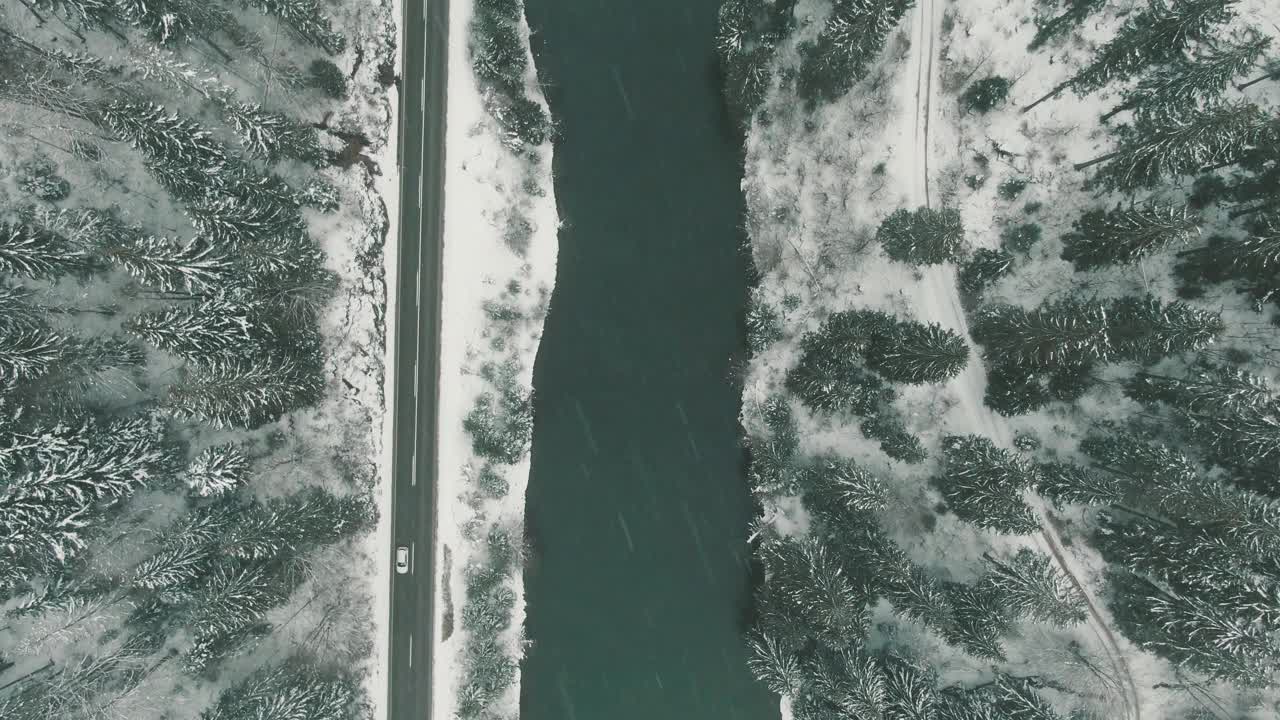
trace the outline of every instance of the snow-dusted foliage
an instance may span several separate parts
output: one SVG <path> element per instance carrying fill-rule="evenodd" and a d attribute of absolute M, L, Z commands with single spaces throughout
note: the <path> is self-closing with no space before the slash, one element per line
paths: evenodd
<path fill-rule="evenodd" d="M 187 467 L 185 481 L 191 492 L 200 497 L 216 497 L 224 494 L 247 482 L 249 473 L 249 461 L 235 444 L 224 444 L 210 447 L 200 452 Z"/>

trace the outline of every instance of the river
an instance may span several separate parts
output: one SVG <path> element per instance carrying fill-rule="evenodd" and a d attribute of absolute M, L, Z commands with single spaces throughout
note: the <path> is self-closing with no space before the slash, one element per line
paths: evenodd
<path fill-rule="evenodd" d="M 749 601 L 747 526 L 753 513 L 744 475 L 739 425 L 740 381 L 732 379 L 732 359 L 746 353 L 740 321 L 748 284 L 741 229 L 741 151 L 720 99 L 713 44 L 718 0 L 526 0 L 535 53 L 560 134 L 555 146 L 555 187 L 562 216 L 557 282 L 534 373 L 535 419 L 527 526 L 535 550 L 526 570 L 529 651 L 521 669 L 523 720 L 777 720 L 777 700 L 750 677 L 741 637 Z"/>

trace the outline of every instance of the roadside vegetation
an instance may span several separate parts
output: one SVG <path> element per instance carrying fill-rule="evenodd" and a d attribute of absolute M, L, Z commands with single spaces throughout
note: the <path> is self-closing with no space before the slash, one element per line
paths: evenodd
<path fill-rule="evenodd" d="M 552 136 L 552 123 L 536 90 L 522 0 L 477 0 L 469 26 L 468 54 L 487 117 L 481 132 L 495 137 L 502 145 L 495 167 L 499 176 L 519 178 L 519 183 L 501 191 L 501 208 L 490 220 L 503 246 L 498 252 L 520 269 L 504 278 L 501 269 L 485 268 L 487 281 L 500 289 L 482 301 L 483 344 L 467 349 L 467 370 L 479 383 L 462 423 L 471 446 L 463 472 L 467 480 L 461 500 L 467 517 L 461 522 L 460 583 L 463 595 L 459 612 L 461 633 L 454 714 L 462 719 L 502 717 L 514 707 L 524 641 L 520 619 L 523 615 L 521 566 L 526 555 L 523 521 L 523 491 L 533 428 L 532 392 L 527 379 L 546 310 L 546 298 L 534 284 L 529 255 L 535 230 L 530 207 L 542 192 L 543 151 Z"/>
<path fill-rule="evenodd" d="M 1274 6 L 1228 0 L 941 3 L 934 32 L 938 49 L 929 145 L 916 149 L 911 133 L 927 55 L 907 17 L 911 4 L 828 0 L 799 9 L 784 0 L 727 0 L 718 38 L 728 101 L 746 131 L 746 225 L 759 277 L 746 312 L 750 361 L 743 410 L 751 485 L 764 510 L 751 537 L 763 570 L 749 642 L 752 671 L 803 720 L 823 718 L 1257 718 L 1273 716 L 1280 701 L 1280 572 L 1275 563 L 1280 503 L 1279 285 L 1280 97 Z M 924 165 L 930 203 L 913 188 Z"/>
<path fill-rule="evenodd" d="M 357 74 L 359 96 L 346 103 L 353 42 L 369 64 L 390 63 L 391 38 L 377 36 L 377 8 L 323 7 L 312 0 L 248 3 L 23 2 L 0 9 L 0 378 L 0 714 L 5 720 L 294 717 L 341 720 L 371 715 L 362 684 L 373 654 L 371 602 L 354 562 L 377 518 L 375 437 L 368 413 L 381 411 L 381 366 L 362 377 L 344 363 L 361 352 L 381 352 L 380 297 L 351 287 L 381 274 L 379 255 L 386 217 L 371 213 L 360 149 L 385 133 L 384 88 Z M 325 252 L 344 243 L 372 256 L 348 263 Z M 349 298 L 337 314 L 368 327 L 342 328 L 333 317 L 344 290 Z"/>

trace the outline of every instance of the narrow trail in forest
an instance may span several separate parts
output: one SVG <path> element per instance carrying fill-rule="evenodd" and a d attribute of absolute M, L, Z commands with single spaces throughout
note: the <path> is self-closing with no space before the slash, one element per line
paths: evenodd
<path fill-rule="evenodd" d="M 963 426 L 988 437 L 1002 448 L 1012 448 L 1012 435 L 1003 419 L 982 403 L 986 385 L 985 368 L 969 334 L 966 317 L 959 299 L 955 265 L 932 265 L 922 271 L 923 278 L 916 289 L 917 308 L 922 320 L 936 322 L 961 334 L 969 345 L 972 359 L 951 386 L 958 400 L 954 410 L 964 416 Z M 936 42 L 941 25 L 941 13 L 939 0 L 920 0 L 913 11 L 913 34 L 905 79 L 914 81 L 914 136 L 907 151 L 916 153 L 910 164 L 913 170 L 909 195 L 914 204 L 931 206 L 930 169 L 930 128 L 936 59 Z M 1101 643 L 1119 683 L 1126 716 L 1134 720 L 1141 719 L 1140 696 L 1124 654 L 1092 594 L 1080 579 L 1086 572 L 1064 549 L 1062 539 L 1048 518 L 1048 509 L 1041 498 L 1033 496 L 1027 499 L 1041 520 L 1041 533 L 1037 544 L 1049 552 L 1086 600 L 1091 626 Z"/>

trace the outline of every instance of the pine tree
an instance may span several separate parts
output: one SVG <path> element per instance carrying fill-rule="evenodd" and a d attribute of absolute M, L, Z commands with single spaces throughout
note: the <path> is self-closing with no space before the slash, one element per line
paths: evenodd
<path fill-rule="evenodd" d="M 1158 67 L 1139 81 L 1134 89 L 1126 93 L 1124 102 L 1102 116 L 1103 121 L 1125 110 L 1134 110 L 1154 116 L 1170 115 L 1218 97 L 1231 81 L 1255 66 L 1270 46 L 1271 38 L 1250 31 L 1247 37 L 1239 42 L 1214 45 L 1190 58 L 1179 57 L 1171 64 Z"/>
<path fill-rule="evenodd" d="M 943 439 L 945 474 L 938 482 L 949 506 L 961 519 L 1002 533 L 1029 534 L 1039 531 L 1039 520 L 1021 498 L 1021 492 L 1036 483 L 1037 478 L 1033 467 L 1006 450 L 997 447 L 986 437 L 971 436 L 948 436 Z"/>
<path fill-rule="evenodd" d="M 85 271 L 92 267 L 90 260 L 82 250 L 72 245 L 65 237 L 25 224 L 0 223 L 0 272 L 37 279 L 55 279 L 65 274 Z"/>
<path fill-rule="evenodd" d="M 904 720 L 933 720 L 937 703 L 936 680 L 930 672 L 910 662 L 897 658 L 889 658 L 884 665 L 885 687 L 888 709 L 887 717 Z"/>
<path fill-rule="evenodd" d="M 1127 489 L 1115 476 L 1100 474 L 1079 466 L 1067 463 L 1042 463 L 1037 465 L 1037 473 L 1039 480 L 1035 490 L 1053 500 L 1056 504 L 1075 503 L 1090 505 L 1103 505 L 1121 502 Z"/>
<path fill-rule="evenodd" d="M 952 621 L 944 634 L 948 642 L 960 646 L 973 656 L 987 660 L 1006 661 L 1007 657 L 1001 644 L 1001 639 L 1010 629 L 1010 618 L 1001 596 L 989 587 L 975 587 L 959 583 L 948 583 L 947 591 L 953 611 Z"/>
<path fill-rule="evenodd" d="M 18 328 L 12 329 L 0 326 L 0 381 L 29 380 L 45 375 L 62 359 L 66 338 L 51 331 L 41 328 L 22 329 Z"/>
<path fill-rule="evenodd" d="M 1255 105 L 1240 101 L 1218 103 L 1203 110 L 1184 110 L 1175 114 L 1153 116 L 1139 115 L 1132 126 L 1121 130 L 1118 150 L 1074 166 L 1079 171 L 1105 162 L 1096 179 L 1107 188 L 1125 190 L 1153 186 L 1165 178 L 1197 174 L 1208 168 L 1223 167 L 1241 162 L 1252 148 L 1280 141 L 1280 129 L 1272 118 Z"/>
<path fill-rule="evenodd" d="M 314 128 L 297 124 L 284 115 L 264 109 L 261 105 L 232 101 L 222 105 L 227 118 L 240 136 L 242 143 L 250 156 L 272 162 L 287 158 L 318 164 L 325 160 L 326 154 L 320 144 L 318 134 Z"/>
<path fill-rule="evenodd" d="M 809 670 L 816 691 L 822 698 L 848 716 L 853 717 L 879 717 L 885 712 L 888 701 L 884 673 L 877 659 L 855 644 L 837 651 L 815 654 Z"/>
<path fill-rule="evenodd" d="M 748 667 L 757 680 L 763 682 L 770 691 L 781 696 L 792 696 L 800 690 L 804 681 L 799 657 L 791 647 L 767 634 L 754 634 L 747 642 L 752 655 L 748 659 Z"/>
<path fill-rule="evenodd" d="M 320 377 L 310 368 L 287 358 L 253 359 L 252 361 L 238 359 L 194 362 L 186 366 L 183 380 L 171 386 L 167 403 L 169 408 L 183 416 L 202 419 L 218 427 L 256 427 L 279 418 L 284 413 L 317 400 L 323 388 Z"/>
<path fill-rule="evenodd" d="M 1012 273 L 1014 257 L 1004 249 L 980 248 L 974 252 L 970 259 L 963 266 L 957 278 L 962 292 L 971 296 L 978 296 L 991 284 Z"/>
<path fill-rule="evenodd" d="M 896 211 L 883 220 L 877 232 L 877 239 L 883 246 L 887 255 L 894 260 L 915 265 L 931 265 L 958 260 L 964 248 L 964 231 L 959 211 L 949 208 L 938 210 L 926 207 L 921 207 L 913 211 L 903 208 Z"/>
<path fill-rule="evenodd" d="M 223 296 L 216 296 L 197 304 L 182 306 L 172 306 L 163 310 L 142 313 L 126 321 L 123 328 L 159 348 L 191 360 L 209 361 L 223 357 L 248 357 L 272 339 L 273 331 L 262 315 L 262 308 L 255 302 Z"/>
<path fill-rule="evenodd" d="M 1069 88 L 1080 94 L 1096 91 L 1114 80 L 1124 79 L 1147 67 L 1172 62 L 1192 42 L 1205 39 L 1214 26 L 1225 23 L 1233 16 L 1230 7 L 1236 0 L 1154 0 L 1148 8 L 1131 16 L 1111 41 L 1101 48 L 1093 60 L 1070 78 L 1025 108 L 1023 113 Z"/>
<path fill-rule="evenodd" d="M 288 269 L 292 264 L 291 257 L 297 256 L 297 244 L 305 235 L 305 226 L 295 207 L 283 204 L 268 195 L 244 192 L 239 194 L 210 197 L 188 204 L 187 213 L 196 229 L 216 247 L 232 249 L 255 272 L 273 273 Z"/>
<path fill-rule="evenodd" d="M 1132 264 L 1145 255 L 1173 244 L 1188 244 L 1199 237 L 1199 218 L 1189 214 L 1186 207 L 1152 203 L 1145 206 L 1107 211 L 1100 209 L 1089 210 L 1073 224 L 1074 230 L 1064 236 L 1062 258 L 1073 263 L 1077 271 L 1085 271 L 1115 264 Z"/>
<path fill-rule="evenodd" d="M 1263 378 L 1238 369 L 1209 367 L 1181 378 L 1140 373 L 1125 382 L 1125 395 L 1141 402 L 1160 402 L 1170 407 L 1187 430 L 1191 439 L 1203 445 L 1214 460 L 1226 466 L 1247 469 L 1273 467 L 1280 459 L 1280 401 Z"/>
<path fill-rule="evenodd" d="M 815 41 L 800 46 L 802 60 L 796 89 L 801 98 L 811 103 L 818 101 L 829 102 L 842 96 L 863 76 L 883 46 L 888 35 L 914 3 L 910 0 L 839 0 L 834 5 Z"/>
<path fill-rule="evenodd" d="M 993 688 L 993 698 L 995 702 L 996 710 L 999 714 L 1012 720 L 1062 720 L 1052 707 L 1035 692 L 1035 686 L 1030 679 L 1016 678 L 1005 673 L 999 673 L 996 678 Z"/>
<path fill-rule="evenodd" d="M 793 493 L 797 491 L 797 474 L 792 464 L 800 443 L 795 420 L 790 405 L 785 398 L 773 397 L 766 400 L 760 407 L 760 415 L 763 419 L 767 430 L 765 434 L 752 434 L 747 441 L 752 455 L 749 470 L 753 488 L 758 493 L 781 492 Z"/>
<path fill-rule="evenodd" d="M 1001 365 L 1051 368 L 1108 359 L 1113 354 L 1107 330 L 1107 316 L 1105 308 L 1098 303 L 1075 300 L 1066 300 L 1044 305 L 1032 310 L 1005 305 L 983 308 L 978 314 L 972 327 L 972 338 L 985 347 L 985 355 L 992 364 Z"/>
<path fill-rule="evenodd" d="M 331 21 L 323 12 L 318 0 L 251 0 L 253 4 L 266 14 L 278 17 L 300 38 L 332 55 L 340 54 L 346 48 L 346 39 L 341 33 L 334 30 Z"/>
<path fill-rule="evenodd" d="M 207 179 L 220 173 L 227 165 L 228 159 L 223 149 L 210 133 L 198 124 L 175 113 L 168 113 L 162 106 L 152 103 L 113 101 L 101 109 L 101 116 L 106 125 L 123 139 L 145 154 L 149 161 L 157 165 L 177 169 L 182 175 Z"/>
<path fill-rule="evenodd" d="M 853 462 L 830 456 L 817 457 L 804 471 L 802 482 L 805 487 L 806 504 L 811 502 L 819 505 L 837 504 L 850 510 L 861 512 L 873 512 L 884 508 L 886 491 L 882 483 L 874 476 Z"/>
<path fill-rule="evenodd" d="M 1226 329 L 1220 313 L 1198 309 L 1180 301 L 1164 304 L 1152 297 L 1126 297 L 1113 300 L 1108 307 L 1108 333 L 1117 358 L 1144 362 L 1184 352 L 1201 350 L 1213 343 Z"/>
<path fill-rule="evenodd" d="M 786 383 L 787 388 L 798 395 L 805 405 L 816 411 L 833 413 L 846 412 L 865 415 L 892 401 L 896 393 L 876 375 L 859 366 L 854 358 L 830 355 L 824 352 L 810 352 L 805 353 L 798 365 L 787 374 Z"/>
<path fill-rule="evenodd" d="M 249 475 L 249 462 L 237 445 L 229 443 L 208 447 L 196 456 L 188 467 L 186 473 L 186 484 L 191 493 L 200 497 L 214 497 L 225 494 L 246 483 Z"/>
<path fill-rule="evenodd" d="M 349 720 L 351 708 L 359 704 L 362 694 L 357 678 L 311 666 L 299 660 L 291 660 L 279 665 L 263 667 L 236 684 L 222 691 L 213 707 L 200 715 L 200 720 L 241 720 L 248 717 L 257 720 L 293 720 L 300 717 L 309 720 Z"/>
<path fill-rule="evenodd" d="M 206 550 L 198 546 L 178 545 L 159 551 L 134 567 L 130 574 L 129 585 L 135 589 L 160 590 L 190 584 L 201 575 L 210 557 Z"/>
<path fill-rule="evenodd" d="M 234 263 L 227 253 L 217 251 L 205 237 L 197 236 L 183 245 L 167 238 L 148 235 L 139 235 L 119 243 L 97 249 L 108 261 L 118 264 L 142 284 L 166 292 L 207 290 L 227 284 L 232 278 Z"/>
<path fill-rule="evenodd" d="M 85 546 L 85 536 L 100 511 L 122 500 L 147 483 L 167 474 L 171 466 L 170 450 L 163 444 L 163 426 L 153 418 L 141 417 L 100 427 L 89 421 L 41 437 L 38 445 L 19 452 L 18 473 L 0 489 L 0 588 L 10 587 L 15 578 L 45 572 L 64 563 Z"/>
<path fill-rule="evenodd" d="M 891 336 L 873 346 L 868 346 L 866 355 L 868 366 L 890 381 L 911 384 L 939 383 L 951 379 L 960 373 L 968 362 L 969 350 L 964 338 L 936 324 L 925 325 L 911 322 L 898 323 Z"/>
<path fill-rule="evenodd" d="M 1002 605 L 1023 616 L 1062 627 L 1083 622 L 1086 618 L 1086 599 L 1068 575 L 1054 565 L 1050 557 L 1022 547 L 1012 558 L 1000 560 L 990 553 L 984 554 L 984 558 L 993 569 L 981 579 L 983 586 L 988 587 L 998 596 Z"/>
<path fill-rule="evenodd" d="M 1112 576 L 1112 608 L 1120 630 L 1140 646 L 1216 679 L 1223 679 L 1249 687 L 1261 687 L 1270 683 L 1280 661 L 1264 628 L 1234 616 L 1214 603 L 1168 591 L 1134 575 L 1122 573 Z"/>
<path fill-rule="evenodd" d="M 1059 15 L 1046 21 L 1036 18 L 1037 31 L 1032 41 L 1028 46 L 1028 50 L 1035 50 L 1041 47 L 1050 40 L 1066 32 L 1083 21 L 1087 17 L 1101 8 L 1106 4 L 1106 0 L 1070 0 L 1067 9 Z"/>

